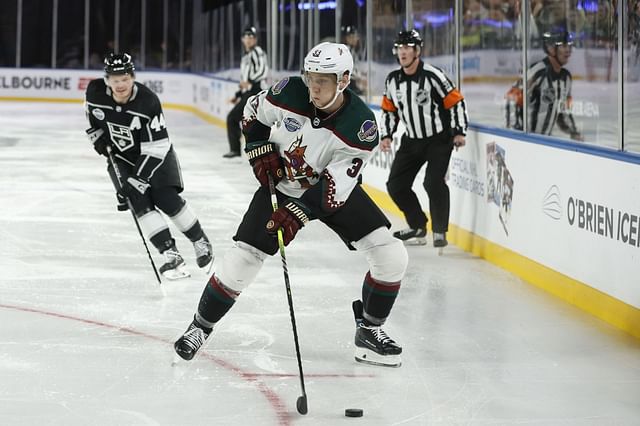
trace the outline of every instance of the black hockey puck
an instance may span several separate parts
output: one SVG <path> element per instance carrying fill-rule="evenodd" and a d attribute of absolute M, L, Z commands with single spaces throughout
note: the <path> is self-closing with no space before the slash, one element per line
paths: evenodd
<path fill-rule="evenodd" d="M 363 410 L 358 408 L 347 408 L 349 409 L 345 409 L 345 416 L 348 417 L 362 417 L 363 415 Z"/>

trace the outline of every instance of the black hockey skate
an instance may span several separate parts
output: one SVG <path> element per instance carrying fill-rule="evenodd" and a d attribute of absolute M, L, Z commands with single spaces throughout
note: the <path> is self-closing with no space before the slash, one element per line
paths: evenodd
<path fill-rule="evenodd" d="M 434 237 L 433 246 L 438 249 L 438 255 L 442 255 L 443 253 L 443 248 L 447 246 L 448 242 L 446 238 L 446 232 L 444 233 L 435 233 L 435 231 L 433 235 Z"/>
<path fill-rule="evenodd" d="M 411 228 L 407 228 L 393 233 L 394 237 L 403 241 L 405 245 L 426 245 L 426 237 L 427 231 L 423 228 L 417 229 Z"/>
<path fill-rule="evenodd" d="M 159 272 L 166 278 L 170 280 L 175 280 L 185 278 L 190 276 L 189 272 L 186 269 L 184 260 L 174 245 L 162 252 L 165 257 L 165 263 L 159 268 Z"/>
<path fill-rule="evenodd" d="M 174 343 L 174 350 L 181 358 L 188 361 L 192 359 L 203 345 L 208 337 L 211 333 L 212 329 L 204 327 L 197 322 L 194 315 L 194 319 L 182 336 Z"/>
<path fill-rule="evenodd" d="M 361 300 L 357 300 L 352 303 L 356 324 L 355 344 L 356 348 L 355 353 L 355 360 L 359 362 L 375 365 L 394 367 L 399 367 L 401 364 L 401 358 L 402 348 L 383 331 L 381 327 L 367 322 L 363 316 L 363 306 Z"/>
<path fill-rule="evenodd" d="M 433 235 L 434 239 L 433 244 L 434 247 L 439 248 L 445 247 L 449 244 L 446 238 L 446 233 L 434 233 Z"/>
<path fill-rule="evenodd" d="M 193 243 L 196 257 L 196 261 L 199 267 L 205 269 L 208 274 L 211 269 L 213 262 L 214 257 L 212 245 L 206 236 L 204 236 Z"/>

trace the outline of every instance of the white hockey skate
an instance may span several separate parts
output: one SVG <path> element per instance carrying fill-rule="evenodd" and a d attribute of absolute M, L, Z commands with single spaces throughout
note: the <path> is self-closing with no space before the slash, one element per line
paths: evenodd
<path fill-rule="evenodd" d="M 366 324 L 362 314 L 363 310 L 362 302 L 359 300 L 353 301 L 353 307 L 356 323 L 355 346 L 355 360 L 359 362 L 374 365 L 390 367 L 400 367 L 402 348 L 382 330 L 381 326 Z"/>
<path fill-rule="evenodd" d="M 204 236 L 193 243 L 196 257 L 196 261 L 199 267 L 209 274 L 212 268 L 213 264 L 214 257 L 212 245 L 206 236 Z"/>
<path fill-rule="evenodd" d="M 159 268 L 159 272 L 166 278 L 169 280 L 177 280 L 189 277 L 191 275 L 186 268 L 184 260 L 175 247 L 167 249 L 162 253 L 165 257 L 165 263 Z"/>

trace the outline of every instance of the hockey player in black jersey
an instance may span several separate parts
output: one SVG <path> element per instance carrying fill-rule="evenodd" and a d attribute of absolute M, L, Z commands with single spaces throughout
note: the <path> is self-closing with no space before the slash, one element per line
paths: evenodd
<path fill-rule="evenodd" d="M 179 194 L 183 191 L 183 183 L 178 159 L 168 136 L 165 120 L 159 98 L 147 87 L 135 81 L 135 68 L 131 56 L 126 54 L 109 54 L 105 59 L 105 78 L 91 81 L 86 91 L 86 111 L 90 126 L 86 132 L 96 152 L 107 157 L 111 151 L 118 174 L 109 160 L 107 170 L 118 192 L 119 210 L 128 209 L 126 198 L 130 202 L 144 234 L 165 258 L 165 263 L 158 269 L 167 279 L 177 279 L 189 276 L 183 258 L 178 251 L 166 222 L 158 210 L 164 212 L 194 245 L 197 265 L 202 268 L 209 268 L 213 260 L 212 246 L 193 211 Z"/>
<path fill-rule="evenodd" d="M 265 259 L 278 251 L 277 229 L 282 228 L 284 244 L 290 244 L 299 230 L 312 220 L 318 220 L 342 238 L 348 247 L 360 251 L 370 265 L 362 280 L 362 299 L 352 303 L 356 320 L 355 357 L 357 361 L 388 366 L 399 366 L 402 349 L 382 329 L 398 294 L 408 261 L 407 252 L 402 242 L 391 235 L 389 221 L 359 185 L 358 178 L 362 169 L 371 158 L 379 140 L 375 116 L 368 106 L 348 88 L 353 67 L 353 60 L 345 44 L 322 43 L 310 50 L 304 61 L 304 77 L 288 77 L 249 99 L 244 111 L 244 127 L 248 159 L 260 184 L 234 237 L 236 243 L 225 255 L 219 267 L 205 286 L 193 321 L 174 345 L 177 354 L 187 360 L 192 359 L 219 320 L 229 311 L 243 290 L 255 279 Z M 279 208 L 274 213 L 271 202 L 268 175 L 275 180 Z"/>

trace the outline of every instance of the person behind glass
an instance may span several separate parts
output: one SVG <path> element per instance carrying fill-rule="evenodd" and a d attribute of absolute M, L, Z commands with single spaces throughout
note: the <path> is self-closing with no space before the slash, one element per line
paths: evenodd
<path fill-rule="evenodd" d="M 313 47 L 304 58 L 304 75 L 287 77 L 249 100 L 244 112 L 244 130 L 247 142 L 245 150 L 257 179 L 260 183 L 234 236 L 235 244 L 224 256 L 220 266 L 206 284 L 192 323 L 174 345 L 176 353 L 185 360 L 191 360 L 212 331 L 213 327 L 230 310 L 241 293 L 254 281 L 266 258 L 278 252 L 277 230 L 282 227 L 284 245 L 289 244 L 303 227 L 313 220 L 322 222 L 342 239 L 350 250 L 358 250 L 368 263 L 368 270 L 360 283 L 362 297 L 352 303 L 356 325 L 355 342 L 356 361 L 387 366 L 399 366 L 402 348 L 381 329 L 394 305 L 408 262 L 407 252 L 402 243 L 391 235 L 387 218 L 358 184 L 359 171 L 369 162 L 378 143 L 378 132 L 375 116 L 369 107 L 348 88 L 354 61 L 345 45 L 325 42 Z M 271 202 L 270 179 L 276 182 L 275 190 L 280 207 L 274 213 Z"/>
<path fill-rule="evenodd" d="M 104 59 L 104 78 L 91 81 L 87 87 L 85 108 L 90 127 L 86 132 L 96 152 L 108 158 L 108 173 L 117 191 L 118 211 L 127 210 L 131 206 L 139 222 L 140 228 L 145 236 L 165 258 L 165 262 L 159 269 L 160 273 L 168 279 L 177 279 L 189 276 L 182 258 L 165 220 L 158 210 L 163 211 L 193 244 L 198 267 L 210 269 L 213 259 L 212 247 L 195 214 L 184 199 L 179 195 L 184 189 L 179 162 L 169 138 L 160 100 L 149 88 L 135 81 L 135 67 L 130 54 L 112 54 Z"/>
<path fill-rule="evenodd" d="M 263 49 L 257 45 L 257 31 L 255 27 L 247 27 L 244 31 L 241 39 L 245 52 L 241 59 L 241 79 L 239 84 L 239 88 L 234 97 L 230 99 L 231 103 L 235 104 L 227 116 L 227 132 L 229 147 L 230 151 L 223 155 L 224 158 L 231 158 L 240 156 L 241 142 L 241 124 L 243 111 L 248 98 L 260 92 L 268 73 L 267 56 Z"/>
<path fill-rule="evenodd" d="M 360 95 L 364 94 L 367 88 L 368 81 L 360 68 L 360 63 L 362 59 L 360 40 L 360 36 L 356 27 L 352 25 L 349 25 L 342 27 L 342 31 L 344 43 L 349 49 L 354 61 L 354 67 L 353 74 L 351 77 L 350 89 L 357 94 Z"/>
<path fill-rule="evenodd" d="M 398 231 L 392 235 L 408 244 L 426 245 L 427 218 L 412 187 L 415 179 L 422 166 L 427 163 L 423 185 L 428 195 L 433 235 L 435 247 L 445 247 L 448 243 L 446 237 L 449 222 L 450 194 L 445 178 L 453 147 L 465 146 L 465 135 L 469 124 L 464 98 L 441 69 L 423 62 L 420 58 L 423 44 L 420 34 L 415 30 L 399 32 L 394 44 L 393 52 L 401 67 L 387 75 L 382 103 L 381 150 L 388 153 L 391 149 L 392 139 L 400 121 L 405 125 L 405 132 L 402 136 L 400 146 L 393 161 L 387 183 L 388 193 L 404 215 L 409 228 Z"/>
<path fill-rule="evenodd" d="M 573 140 L 582 141 L 583 137 L 577 127 L 571 111 L 572 98 L 571 94 L 572 80 L 571 73 L 564 67 L 569 61 L 572 51 L 573 38 L 569 32 L 561 30 L 544 32 L 542 36 L 542 44 L 546 57 L 532 65 L 527 72 L 528 80 L 528 126 L 530 132 L 546 135 L 551 135 L 556 124 L 560 130 L 568 134 Z M 523 130 L 523 106 L 524 98 L 522 78 L 509 90 L 506 96 L 506 127 L 518 130 Z"/>

